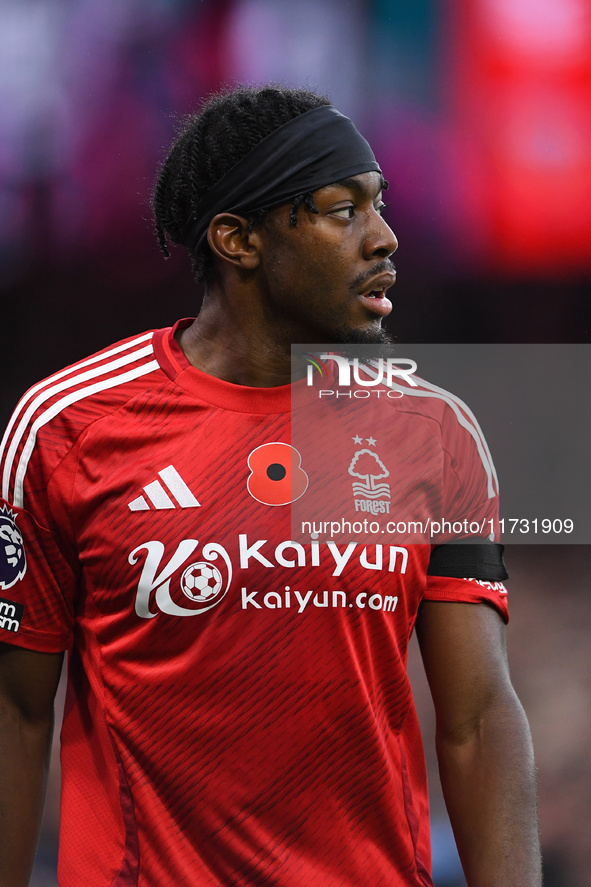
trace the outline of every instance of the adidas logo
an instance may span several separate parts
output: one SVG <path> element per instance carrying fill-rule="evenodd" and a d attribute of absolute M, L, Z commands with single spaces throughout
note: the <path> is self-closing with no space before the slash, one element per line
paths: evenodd
<path fill-rule="evenodd" d="M 199 507 L 200 504 L 172 464 L 157 473 L 164 483 L 157 480 L 143 487 L 145 495 L 141 495 L 127 504 L 131 511 L 155 510 L 182 508 Z M 169 497 L 168 492 L 173 496 L 177 504 Z"/>

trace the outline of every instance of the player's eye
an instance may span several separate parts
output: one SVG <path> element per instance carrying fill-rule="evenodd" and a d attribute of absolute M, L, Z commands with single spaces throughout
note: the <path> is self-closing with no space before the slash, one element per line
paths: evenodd
<path fill-rule="evenodd" d="M 343 207 L 332 210 L 332 214 L 344 219 L 351 220 L 354 218 L 355 208 L 352 204 L 347 206 Z"/>
<path fill-rule="evenodd" d="M 383 202 L 381 202 L 376 206 L 376 210 L 380 215 L 382 214 L 384 209 L 389 205 Z"/>

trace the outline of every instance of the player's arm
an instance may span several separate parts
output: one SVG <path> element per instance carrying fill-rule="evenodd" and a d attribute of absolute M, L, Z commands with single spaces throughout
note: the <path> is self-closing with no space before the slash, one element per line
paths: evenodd
<path fill-rule="evenodd" d="M 417 634 L 436 712 L 436 745 L 443 791 L 463 867 L 469 887 L 541 887 L 541 863 L 537 825 L 535 772 L 531 737 L 526 717 L 510 681 L 505 648 L 504 625 L 498 613 L 489 605 L 432 601 L 423 601 L 417 621 Z"/>
<path fill-rule="evenodd" d="M 53 727 L 54 699 L 61 671 L 63 654 L 38 653 L 0 642 L 0 887 L 26 887 L 29 883 L 42 816 Z"/>

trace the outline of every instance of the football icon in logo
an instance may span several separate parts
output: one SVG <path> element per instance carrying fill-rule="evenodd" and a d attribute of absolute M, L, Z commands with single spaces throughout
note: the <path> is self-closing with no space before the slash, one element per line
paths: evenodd
<path fill-rule="evenodd" d="M 181 577 L 181 587 L 184 594 L 193 601 L 200 602 L 210 601 L 217 596 L 222 588 L 223 580 L 221 573 L 214 565 L 206 562 L 197 562 L 186 568 Z"/>

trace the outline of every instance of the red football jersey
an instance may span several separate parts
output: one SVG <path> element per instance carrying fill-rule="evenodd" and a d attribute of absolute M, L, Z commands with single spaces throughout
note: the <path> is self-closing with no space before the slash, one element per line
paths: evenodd
<path fill-rule="evenodd" d="M 431 549 L 428 533 L 413 541 L 397 539 L 330 541 L 310 528 L 309 540 L 295 539 L 291 510 L 309 499 L 311 521 L 328 493 L 337 497 L 341 517 L 446 516 L 490 522 L 496 515 L 497 487 L 486 447 L 464 408 L 425 385 L 431 395 L 393 398 L 378 412 L 350 412 L 340 403 L 329 416 L 333 433 L 352 440 L 338 450 L 328 484 L 325 460 L 290 440 L 291 386 L 259 390 L 230 384 L 191 368 L 168 328 L 126 340 L 52 376 L 29 391 L 17 407 L 2 443 L 0 533 L 0 640 L 43 652 L 69 651 L 69 681 L 62 735 L 62 814 L 59 873 L 61 887 L 272 885 L 279 887 L 431 887 L 427 787 L 421 742 L 406 669 L 407 647 L 422 599 L 489 602 L 506 618 L 506 591 L 501 583 L 427 576 Z"/>

